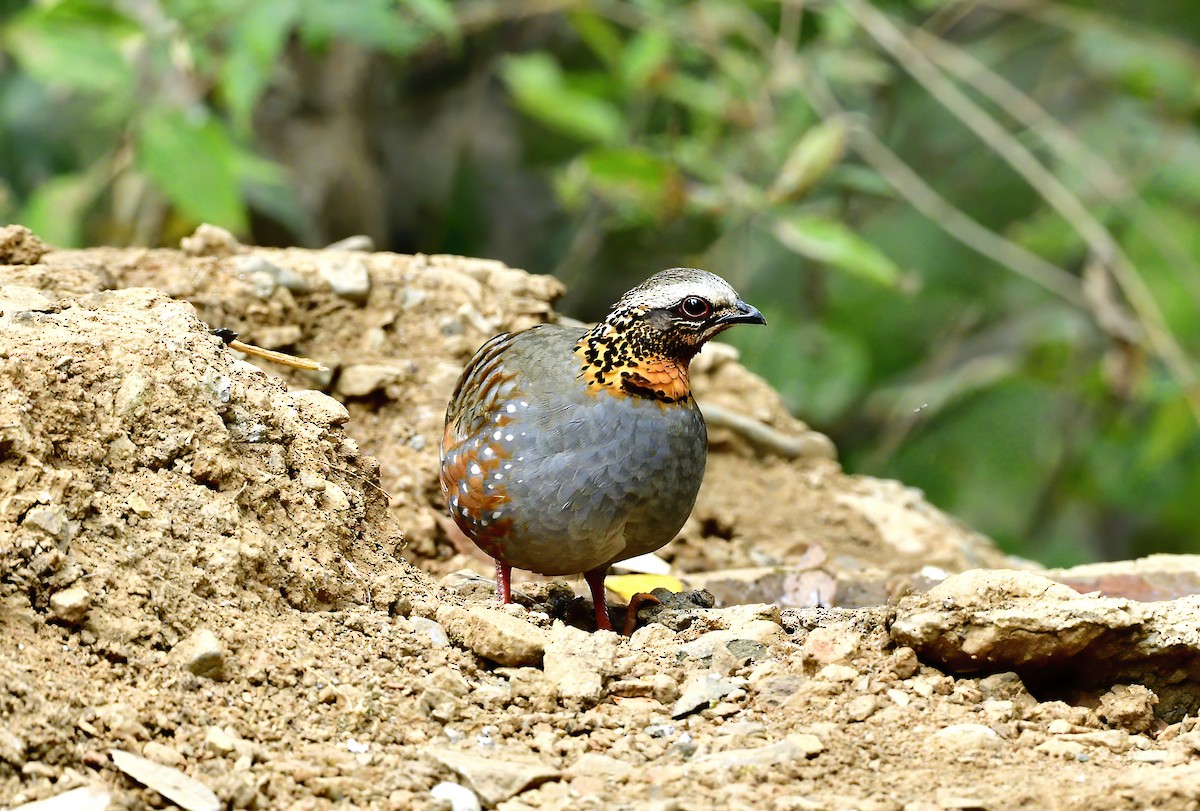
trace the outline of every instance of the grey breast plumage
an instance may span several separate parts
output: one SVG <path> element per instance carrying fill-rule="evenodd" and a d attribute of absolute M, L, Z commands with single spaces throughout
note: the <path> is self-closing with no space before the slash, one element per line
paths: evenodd
<path fill-rule="evenodd" d="M 589 391 L 581 379 L 574 348 L 583 331 L 548 325 L 496 338 L 482 349 L 467 368 L 449 409 L 443 447 L 443 482 L 456 523 L 487 552 L 508 565 L 550 575 L 575 574 L 661 548 L 679 531 L 693 507 L 704 470 L 707 444 L 704 421 L 692 398 L 673 405 L 609 390 Z"/>

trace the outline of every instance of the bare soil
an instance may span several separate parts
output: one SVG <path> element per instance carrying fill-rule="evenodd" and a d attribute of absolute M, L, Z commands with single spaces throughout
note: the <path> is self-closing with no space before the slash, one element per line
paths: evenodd
<path fill-rule="evenodd" d="M 719 606 L 689 593 L 647 610 L 631 639 L 591 631 L 577 583 L 520 582 L 521 605 L 494 609 L 488 567 L 443 516 L 435 476 L 443 407 L 464 361 L 492 333 L 553 319 L 559 283 L 481 259 L 246 248 L 210 228 L 185 241 L 183 250 L 49 251 L 22 229 L 0 229 L 0 809 L 92 787 L 88 806 L 76 793 L 57 808 L 171 808 L 171 800 L 119 768 L 110 751 L 134 753 L 201 782 L 224 808 L 489 808 L 814 809 L 1200 808 L 1200 730 L 1194 729 L 1196 603 L 1183 598 L 1141 615 L 1128 603 L 1109 603 L 1088 628 L 1144 629 L 1127 646 L 1155 645 L 1145 667 L 1090 683 L 1068 665 L 1086 647 L 1077 620 L 1094 604 L 1021 579 L 978 591 L 949 592 L 929 603 L 920 593 L 952 572 L 1016 564 L 902 485 L 843 474 L 825 440 L 789 415 L 769 385 L 740 366 L 729 348 L 707 348 L 695 371 L 697 398 L 713 413 L 709 473 L 692 519 L 662 555 L 687 585 L 708 585 Z M 321 359 L 331 371 L 313 374 L 246 362 L 208 331 L 230 327 L 245 342 Z M 1010 658 L 979 658 L 981 637 Z M 1021 658 L 1025 639 L 1043 659 Z"/>

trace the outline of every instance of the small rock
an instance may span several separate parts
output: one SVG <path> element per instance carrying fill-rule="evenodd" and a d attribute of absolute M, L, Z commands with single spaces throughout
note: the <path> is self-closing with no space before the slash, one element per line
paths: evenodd
<path fill-rule="evenodd" d="M 320 263 L 318 267 L 319 272 L 337 295 L 360 304 L 365 303 L 371 288 L 371 281 L 368 266 L 364 260 L 355 256 L 346 256 L 327 260 Z"/>
<path fill-rule="evenodd" d="M 903 679 L 911 678 L 919 671 L 920 663 L 915 651 L 911 647 L 902 646 L 895 649 L 890 656 L 890 665 L 892 670 L 898 678 Z"/>
<path fill-rule="evenodd" d="M 996 731 L 982 724 L 968 723 L 947 726 L 938 730 L 930 736 L 931 741 L 945 748 L 961 752 L 975 751 L 1000 748 L 1002 740 Z"/>
<path fill-rule="evenodd" d="M 565 771 L 565 776 L 572 777 L 586 774 L 608 776 L 622 776 L 630 774 L 634 771 L 634 766 L 624 761 L 598 753 L 586 752 L 577 758 Z"/>
<path fill-rule="evenodd" d="M 816 679 L 831 682 L 847 682 L 852 681 L 860 675 L 855 668 L 846 665 L 838 664 L 830 664 L 820 669 L 815 676 Z"/>
<path fill-rule="evenodd" d="M 712 673 L 697 673 L 689 677 L 682 690 L 680 698 L 673 705 L 671 713 L 673 718 L 681 718 L 706 707 L 729 695 L 741 687 L 731 679 L 718 676 Z"/>
<path fill-rule="evenodd" d="M 140 493 L 132 493 L 127 497 L 126 502 L 131 510 L 140 518 L 149 518 L 153 516 L 153 512 L 147 500 Z"/>
<path fill-rule="evenodd" d="M 1158 696 L 1148 688 L 1140 684 L 1115 685 L 1100 698 L 1100 706 L 1097 711 L 1098 717 L 1111 727 L 1123 729 L 1136 734 L 1149 731 L 1155 724 L 1154 708 L 1159 702 Z"/>
<path fill-rule="evenodd" d="M 852 699 L 847 706 L 847 714 L 851 721 L 859 722 L 864 721 L 872 715 L 876 711 L 878 704 L 876 697 L 872 695 L 860 695 Z"/>
<path fill-rule="evenodd" d="M 713 770 L 747 767 L 762 767 L 773 766 L 800 759 L 813 757 L 824 750 L 823 743 L 814 735 L 806 733 L 789 735 L 779 742 L 759 747 L 729 750 L 696 757 L 692 762 L 698 769 Z"/>
<path fill-rule="evenodd" d="M 802 650 L 806 656 L 823 665 L 849 662 L 857 654 L 861 640 L 861 634 L 848 628 L 845 623 L 834 626 L 820 627 L 810 632 L 803 643 Z"/>
<path fill-rule="evenodd" d="M 797 674 L 785 674 L 762 679 L 756 686 L 756 702 L 766 707 L 775 707 L 783 705 L 786 701 L 799 691 L 807 680 L 804 676 Z"/>
<path fill-rule="evenodd" d="M 27 752 L 28 746 L 27 741 L 5 727 L 0 727 L 0 760 L 16 768 L 20 768 L 27 760 Z"/>
<path fill-rule="evenodd" d="M 481 805 L 478 796 L 467 787 L 454 783 L 444 781 L 434 786 L 429 793 L 436 799 L 448 800 L 451 804 L 452 811 L 481 811 Z"/>
<path fill-rule="evenodd" d="M 177 750 L 158 741 L 149 741 L 143 746 L 142 755 L 151 760 L 165 765 L 177 767 L 184 765 L 186 760 Z"/>
<path fill-rule="evenodd" d="M 546 781 L 557 779 L 560 775 L 559 771 L 543 763 L 534 761 L 503 759 L 497 756 L 485 757 L 455 750 L 444 749 L 429 751 L 430 756 L 447 768 L 461 776 L 485 805 L 492 807 Z"/>
<path fill-rule="evenodd" d="M 225 657 L 225 650 L 221 642 L 212 631 L 206 628 L 196 630 L 172 649 L 171 656 L 185 669 L 198 676 L 217 679 L 224 675 Z"/>
<path fill-rule="evenodd" d="M 62 506 L 35 506 L 27 511 L 22 521 L 22 526 L 36 527 L 51 537 L 61 541 L 66 541 L 70 539 L 70 525 L 66 511 Z"/>
<path fill-rule="evenodd" d="M 466 609 L 451 605 L 440 607 L 436 614 L 437 620 L 449 634 L 478 655 L 502 665 L 516 667 L 541 665 L 544 657 L 546 638 L 544 631 L 524 621 L 497 610 L 475 606 Z"/>
<path fill-rule="evenodd" d="M 1074 760 L 1080 755 L 1084 753 L 1086 748 L 1083 744 L 1073 741 L 1065 740 L 1058 738 L 1053 738 L 1042 743 L 1035 747 L 1036 751 L 1055 757 Z"/>
<path fill-rule="evenodd" d="M 50 249 L 27 226 L 16 224 L 9 224 L 0 228 L 0 264 L 9 265 L 36 265 Z"/>
<path fill-rule="evenodd" d="M 1136 750 L 1129 753 L 1129 758 L 1135 762 L 1148 763 L 1159 763 L 1166 762 L 1170 757 L 1170 753 L 1164 750 Z"/>
<path fill-rule="evenodd" d="M 444 628 L 438 623 L 432 620 L 422 617 L 411 617 L 410 621 L 417 633 L 428 637 L 432 646 L 436 648 L 442 648 L 449 647 L 450 643 L 448 636 Z"/>
<path fill-rule="evenodd" d="M 214 725 L 207 728 L 205 735 L 205 746 L 211 751 L 218 755 L 225 756 L 235 751 L 237 744 L 237 738 L 223 727 Z"/>
<path fill-rule="evenodd" d="M 180 241 L 180 249 L 186 254 L 193 256 L 214 256 L 221 257 L 228 256 L 242 252 L 243 248 L 230 231 L 210 224 L 201 224 L 191 236 L 185 237 Z"/>
<path fill-rule="evenodd" d="M 616 634 L 590 633 L 557 622 L 551 630 L 544 654 L 544 671 L 548 679 L 556 685 L 561 697 L 591 703 L 598 701 L 602 695 L 604 679 L 611 670 L 617 654 L 617 638 Z"/>
<path fill-rule="evenodd" d="M 1075 726 L 1065 719 L 1054 719 L 1048 724 L 1047 729 L 1048 733 L 1052 735 L 1062 735 L 1072 733 Z"/>
<path fill-rule="evenodd" d="M 404 367 L 394 364 L 354 364 L 343 367 L 337 379 L 335 386 L 337 392 L 344 397 L 364 397 L 395 383 L 403 378 L 406 372 Z"/>
<path fill-rule="evenodd" d="M 259 295 L 270 295 L 276 284 L 296 293 L 306 294 L 312 291 L 313 285 L 307 277 L 290 267 L 277 264 L 260 255 L 252 254 L 238 257 L 232 260 L 235 270 L 254 284 Z"/>
<path fill-rule="evenodd" d="M 336 400 L 320 391 L 310 390 L 290 391 L 288 395 L 302 415 L 321 425 L 343 425 L 349 422 L 350 416 L 346 407 Z"/>
<path fill-rule="evenodd" d="M 49 603 L 52 614 L 61 621 L 69 625 L 78 625 L 84 620 L 91 605 L 91 595 L 84 587 L 76 586 L 55 593 L 51 597 Z"/>
<path fill-rule="evenodd" d="M 112 797 L 104 785 L 92 784 L 70 790 L 45 799 L 13 807 L 11 811 L 106 811 L 110 806 Z"/>
<path fill-rule="evenodd" d="M 324 249 L 334 251 L 338 250 L 364 252 L 373 252 L 375 249 L 375 242 L 369 235 L 360 234 L 347 237 L 329 244 Z"/>
<path fill-rule="evenodd" d="M 0 314 L 27 311 L 35 311 L 46 310 L 52 306 L 52 301 L 41 291 L 35 288 L 23 285 L 2 285 L 0 289 Z"/>
<path fill-rule="evenodd" d="M 350 509 L 351 503 L 344 490 L 338 485 L 332 482 L 327 482 L 325 487 L 321 492 L 321 502 L 329 509 L 339 512 L 343 512 Z"/>

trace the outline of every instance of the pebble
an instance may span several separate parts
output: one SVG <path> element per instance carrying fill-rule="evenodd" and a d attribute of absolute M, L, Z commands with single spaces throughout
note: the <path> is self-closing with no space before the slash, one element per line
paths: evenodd
<path fill-rule="evenodd" d="M 10 313 L 24 311 L 36 311 L 49 309 L 52 305 L 51 300 L 40 291 L 32 287 L 21 285 L 2 285 L 0 289 L 0 313 Z"/>
<path fill-rule="evenodd" d="M 70 539 L 71 529 L 66 510 L 60 506 L 35 506 L 27 511 L 21 523 L 23 526 L 36 527 L 57 540 L 66 541 Z"/>
<path fill-rule="evenodd" d="M 843 624 L 837 626 L 819 627 L 810 632 L 803 643 L 802 649 L 806 657 L 810 658 L 823 665 L 848 662 L 857 654 L 861 640 L 861 634 L 852 631 Z"/>
<path fill-rule="evenodd" d="M 786 736 L 782 741 L 754 748 L 736 749 L 699 756 L 692 761 L 696 768 L 707 770 L 725 769 L 741 767 L 772 766 L 804 758 L 811 758 L 824 751 L 824 745 L 818 737 L 809 733 L 799 733 Z"/>
<path fill-rule="evenodd" d="M 197 676 L 218 679 L 222 677 L 224 672 L 226 652 L 221 642 L 213 632 L 205 627 L 195 631 L 176 645 L 171 652 L 171 657 L 182 667 Z"/>
<path fill-rule="evenodd" d="M 494 756 L 485 757 L 451 749 L 435 749 L 429 752 L 430 756 L 462 778 L 486 806 L 492 807 L 513 797 L 529 788 L 560 777 L 560 771 L 542 762 L 519 760 L 507 760 Z"/>
<path fill-rule="evenodd" d="M 53 615 L 61 621 L 69 625 L 78 625 L 83 622 L 91 605 L 91 595 L 85 588 L 77 586 L 54 593 L 50 599 L 50 608 Z"/>
<path fill-rule="evenodd" d="M 1002 740 L 996 731 L 985 725 L 973 723 L 962 723 L 948 726 L 938 730 L 930 736 L 931 741 L 944 747 L 962 752 L 1001 748 Z"/>
<path fill-rule="evenodd" d="M 857 670 L 850 666 L 839 664 L 828 664 L 815 674 L 817 679 L 830 682 L 847 682 L 852 681 L 857 678 L 859 674 Z"/>
<path fill-rule="evenodd" d="M 607 776 L 622 776 L 630 774 L 634 771 L 634 767 L 626 762 L 603 754 L 587 752 L 578 757 L 565 771 L 565 776 L 571 777 L 579 775 L 592 774 Z"/>
<path fill-rule="evenodd" d="M 375 251 L 375 241 L 369 235 L 361 234 L 357 234 L 342 239 L 329 244 L 324 249 L 332 251 L 338 250 L 364 252 L 371 252 Z"/>
<path fill-rule="evenodd" d="M 104 811 L 110 807 L 112 798 L 109 792 L 103 785 L 92 784 L 70 790 L 41 800 L 14 806 L 11 811 Z"/>
<path fill-rule="evenodd" d="M 540 666 L 544 658 L 546 639 L 545 632 L 531 624 L 497 610 L 475 606 L 467 608 L 445 604 L 436 611 L 437 620 L 452 638 L 456 639 L 479 656 L 502 665 L 514 667 L 527 666 Z"/>
<path fill-rule="evenodd" d="M 435 798 L 450 801 L 452 811 L 481 811 L 481 805 L 478 796 L 468 788 L 459 784 L 448 782 L 441 782 L 434 786 L 429 793 Z"/>
<path fill-rule="evenodd" d="M 343 512 L 350 509 L 351 503 L 344 490 L 338 485 L 332 482 L 327 482 L 325 487 L 321 492 L 321 501 L 327 508 L 339 512 Z"/>
<path fill-rule="evenodd" d="M 414 628 L 416 633 L 428 637 L 432 646 L 436 648 L 444 648 L 450 646 L 450 640 L 443 626 L 435 621 L 422 617 L 418 617 L 414 616 L 409 619 Z"/>
<path fill-rule="evenodd" d="M 1055 738 L 1043 742 L 1035 747 L 1035 751 L 1047 754 L 1053 757 L 1059 757 L 1067 759 L 1074 759 L 1085 752 L 1085 746 L 1075 741 L 1071 741 Z"/>
<path fill-rule="evenodd" d="M 402 379 L 406 373 L 404 367 L 394 364 L 372 364 L 354 364 L 343 367 L 335 385 L 336 391 L 344 397 L 364 397 L 384 388 Z"/>
<path fill-rule="evenodd" d="M 712 673 L 697 673 L 689 677 L 682 690 L 680 697 L 672 707 L 671 716 L 677 719 L 707 707 L 723 698 L 740 689 L 740 685 L 730 678 L 722 677 Z"/>
<path fill-rule="evenodd" d="M 911 647 L 902 646 L 895 649 L 890 656 L 890 663 L 892 671 L 901 679 L 909 679 L 919 671 L 920 664 L 916 653 Z"/>
<path fill-rule="evenodd" d="M 192 235 L 181 239 L 180 248 L 183 253 L 192 256 L 227 256 L 238 253 L 242 250 L 242 246 L 229 230 L 210 224 L 200 224 Z"/>
<path fill-rule="evenodd" d="M 157 741 L 149 741 L 143 747 L 142 753 L 144 757 L 165 765 L 178 767 L 184 765 L 185 759 L 180 753 L 173 748 L 167 745 Z"/>
<path fill-rule="evenodd" d="M 861 695 L 854 698 L 847 704 L 847 714 L 851 721 L 859 722 L 864 721 L 876 712 L 879 703 L 874 695 Z"/>
<path fill-rule="evenodd" d="M 362 258 L 355 256 L 345 256 L 319 262 L 318 269 L 320 274 L 330 286 L 334 293 L 356 303 L 365 303 L 371 288 L 371 281 L 368 266 Z"/>
<path fill-rule="evenodd" d="M 594 703 L 601 698 L 605 678 L 611 670 L 617 654 L 617 635 L 609 633 L 589 633 L 557 622 L 550 631 L 544 654 L 544 671 L 547 678 L 556 685 L 560 696 L 565 699 Z"/>
<path fill-rule="evenodd" d="M 300 390 L 287 393 L 289 397 L 303 416 L 321 425 L 343 425 L 350 421 L 350 415 L 346 407 L 336 400 L 323 392 L 312 390 Z"/>
<path fill-rule="evenodd" d="M 214 753 L 223 756 L 227 755 L 235 751 L 237 742 L 236 737 L 223 727 L 214 725 L 207 728 L 205 735 L 205 746 Z"/>

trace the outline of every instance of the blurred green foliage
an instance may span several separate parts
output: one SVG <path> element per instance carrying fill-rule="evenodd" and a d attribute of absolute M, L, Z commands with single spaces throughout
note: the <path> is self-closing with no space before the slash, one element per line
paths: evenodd
<path fill-rule="evenodd" d="M 835 438 L 848 469 L 901 479 L 1015 552 L 1053 564 L 1167 551 L 1200 551 L 1200 393 L 1196 381 L 1200 326 L 1200 27 L 1193 0 L 1128 5 L 1092 2 L 789 0 L 560 0 L 128 0 L 51 0 L 2 6 L 0 212 L 61 245 L 170 243 L 205 220 L 254 238 L 309 243 L 326 215 L 303 194 L 318 171 L 278 147 L 277 130 L 308 125 L 326 112 L 303 107 L 273 118 L 263 113 L 288 84 L 314 84 L 343 65 L 346 45 L 374 61 L 362 80 L 361 121 L 388 213 L 376 235 L 387 249 L 487 253 L 536 271 L 557 273 L 573 287 L 567 303 L 585 318 L 656 268 L 687 263 L 720 271 L 769 316 L 770 329 L 730 334 L 748 365 L 771 379 L 797 414 Z M 435 128 L 446 108 L 469 108 L 451 139 Z M 446 169 L 434 181 L 421 174 L 425 163 Z M 336 144 L 329 159 L 361 144 Z"/>

